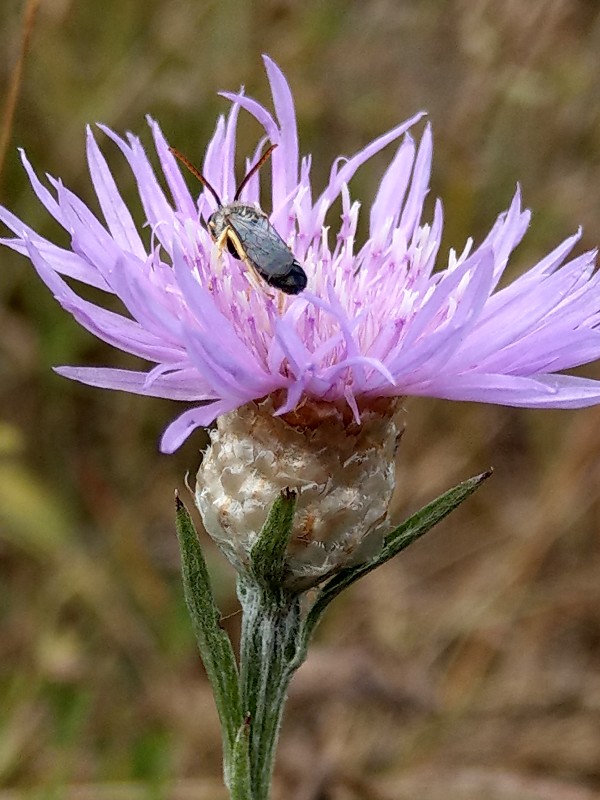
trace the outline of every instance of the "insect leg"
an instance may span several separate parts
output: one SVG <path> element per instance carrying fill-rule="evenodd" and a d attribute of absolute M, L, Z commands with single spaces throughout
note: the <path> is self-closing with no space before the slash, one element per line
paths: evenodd
<path fill-rule="evenodd" d="M 231 243 L 239 257 L 246 267 L 248 280 L 252 287 L 262 292 L 272 299 L 274 295 L 267 291 L 265 282 L 261 277 L 253 263 L 248 257 L 238 237 L 231 227 L 226 227 L 217 241 L 222 250 L 228 241 Z"/>
<path fill-rule="evenodd" d="M 218 251 L 218 256 L 220 259 L 227 244 L 228 236 L 228 230 L 229 229 L 225 228 L 216 240 Z"/>

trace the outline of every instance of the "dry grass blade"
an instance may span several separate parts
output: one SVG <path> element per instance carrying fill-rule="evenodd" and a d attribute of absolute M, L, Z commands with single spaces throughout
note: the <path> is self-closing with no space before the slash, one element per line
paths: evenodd
<path fill-rule="evenodd" d="M 10 139 L 20 90 L 22 82 L 24 65 L 36 17 L 41 0 L 26 0 L 21 29 L 21 41 L 16 63 L 11 71 L 0 130 L 0 181 L 3 172 L 3 168 Z"/>

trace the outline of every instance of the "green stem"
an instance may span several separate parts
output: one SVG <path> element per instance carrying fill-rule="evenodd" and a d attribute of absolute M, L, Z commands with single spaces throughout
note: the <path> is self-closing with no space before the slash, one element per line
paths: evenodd
<path fill-rule="evenodd" d="M 227 763 L 225 773 L 228 777 L 229 781 L 227 785 L 230 793 L 230 800 L 251 800 L 252 796 L 251 791 L 250 758 L 249 760 L 249 742 L 250 722 L 247 717 L 241 725 L 237 735 L 231 755 L 231 761 Z"/>
<path fill-rule="evenodd" d="M 298 598 L 275 598 L 259 586 L 240 578 L 238 582 L 238 595 L 243 609 L 240 655 L 240 685 L 243 709 L 249 721 L 250 730 L 249 745 L 250 779 L 253 800 L 268 800 L 269 796 L 276 746 L 289 683 L 298 664 L 297 653 L 300 629 L 300 603 Z"/>

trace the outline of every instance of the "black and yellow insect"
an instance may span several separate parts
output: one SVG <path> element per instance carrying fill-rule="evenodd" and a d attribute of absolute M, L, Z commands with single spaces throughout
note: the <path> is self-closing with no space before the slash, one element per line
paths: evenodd
<path fill-rule="evenodd" d="M 216 191 L 198 170 L 183 155 L 173 148 L 169 149 L 195 176 L 213 196 L 217 203 L 217 209 L 208 219 L 207 226 L 212 239 L 222 248 L 226 247 L 232 256 L 243 261 L 253 272 L 257 273 L 269 285 L 291 295 L 300 294 L 307 286 L 307 277 L 304 270 L 282 238 L 270 222 L 268 217 L 258 205 L 250 205 L 239 200 L 242 191 L 252 176 L 259 170 L 269 157 L 277 145 L 272 144 L 264 154 L 247 173 L 237 188 L 232 202 L 224 205 Z"/>

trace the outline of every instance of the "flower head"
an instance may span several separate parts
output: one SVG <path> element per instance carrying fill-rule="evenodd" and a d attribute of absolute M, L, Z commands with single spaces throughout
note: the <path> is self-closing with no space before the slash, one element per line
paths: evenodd
<path fill-rule="evenodd" d="M 364 403 L 377 398 L 416 395 L 534 407 L 577 407 L 600 403 L 600 382 L 556 373 L 600 357 L 600 298 L 592 251 L 567 260 L 580 234 L 570 237 L 518 279 L 502 289 L 497 288 L 510 256 L 527 229 L 530 213 L 522 210 L 519 191 L 479 247 L 469 241 L 460 256 L 451 251 L 443 267 L 435 271 L 442 231 L 442 206 L 436 202 L 431 223 L 422 222 L 423 204 L 428 191 L 432 146 L 429 126 L 417 144 L 408 131 L 421 117 L 420 113 L 376 139 L 354 156 L 335 160 L 325 190 L 313 197 L 310 156 L 300 158 L 293 100 L 284 75 L 270 59 L 264 58 L 276 116 L 242 93 L 224 95 L 233 103 L 227 119 L 220 118 L 206 150 L 202 172 L 226 203 L 235 193 L 236 124 L 241 108 L 256 117 L 273 145 L 270 221 L 308 275 L 308 288 L 296 297 L 257 287 L 245 264 L 213 244 L 205 223 L 216 208 L 213 196 L 198 186 L 199 196 L 192 195 L 156 121 L 149 120 L 162 175 L 158 177 L 137 136 L 123 137 L 100 125 L 131 166 L 150 233 L 144 242 L 90 130 L 86 141 L 90 174 L 104 218 L 101 222 L 75 194 L 49 175 L 50 190 L 38 178 L 23 153 L 23 162 L 38 199 L 71 236 L 70 250 L 47 241 L 4 208 L 0 218 L 16 235 L 1 242 L 26 255 L 63 307 L 97 337 L 152 364 L 140 372 L 107 368 L 60 367 L 58 373 L 90 385 L 193 402 L 163 433 L 162 450 L 173 452 L 196 427 L 208 425 L 221 415 L 267 396 L 278 398 L 272 413 L 284 416 L 309 399 L 347 406 L 358 422 Z M 368 239 L 358 247 L 355 240 L 360 204 L 352 200 L 348 184 L 360 166 L 391 142 L 399 142 L 370 208 Z M 121 315 L 82 298 L 67 279 L 97 287 L 120 298 L 127 312 Z M 259 175 L 246 184 L 241 200 L 259 203 Z M 341 222 L 330 232 L 329 209 L 341 197 Z"/>

